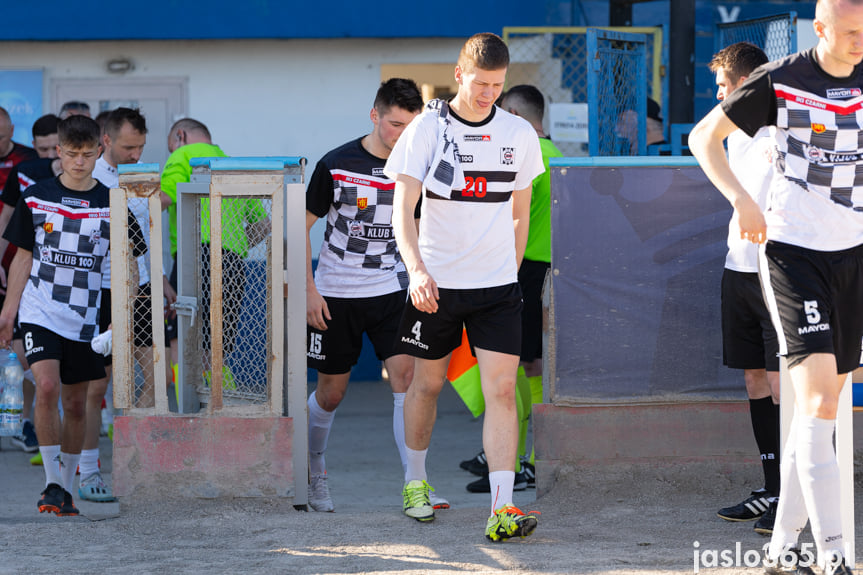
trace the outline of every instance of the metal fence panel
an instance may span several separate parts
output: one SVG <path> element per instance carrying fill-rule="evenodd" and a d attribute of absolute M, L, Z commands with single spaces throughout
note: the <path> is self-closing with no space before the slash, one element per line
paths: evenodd
<path fill-rule="evenodd" d="M 588 101 L 591 118 L 597 120 L 590 122 L 589 148 L 591 156 L 611 156 L 646 155 L 647 90 L 646 56 L 646 36 L 642 34 L 633 34 L 590 28 L 587 33 L 588 61 Z"/>
<path fill-rule="evenodd" d="M 722 365 L 719 294 L 731 207 L 716 191 L 692 158 L 598 158 L 570 159 L 552 159 L 552 304 L 550 312 L 549 375 L 551 401 L 556 405 L 641 403 L 645 402 L 740 399 L 744 397 L 738 374 Z"/>
<path fill-rule="evenodd" d="M 754 44 L 762 49 L 771 61 L 776 60 L 797 52 L 797 13 L 792 11 L 784 14 L 734 22 L 717 24 L 717 32 L 715 36 L 715 52 L 734 43 L 745 41 Z"/>
<path fill-rule="evenodd" d="M 587 27 L 509 27 L 503 29 L 503 37 L 509 46 L 511 60 L 507 76 L 507 87 L 522 84 L 533 84 L 544 94 L 549 103 L 588 103 L 588 92 Z M 649 85 L 648 94 L 661 104 L 663 100 L 663 35 L 661 27 L 609 27 L 602 30 L 646 34 L 645 63 Z M 554 141 L 565 156 L 585 156 L 588 150 L 585 144 L 577 142 Z"/>

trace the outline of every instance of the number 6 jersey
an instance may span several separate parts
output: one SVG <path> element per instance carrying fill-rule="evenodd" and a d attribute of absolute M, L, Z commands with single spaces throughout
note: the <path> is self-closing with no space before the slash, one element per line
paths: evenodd
<path fill-rule="evenodd" d="M 36 183 L 22 192 L 12 219 L 5 234 L 6 239 L 21 249 L 33 252 L 29 279 L 24 289 L 19 309 L 19 321 L 44 327 L 69 340 L 90 341 L 98 332 L 98 316 L 101 288 L 101 265 L 109 246 L 109 193 L 107 187 L 99 183 L 90 190 L 85 192 L 71 190 L 62 185 L 57 177 Z"/>

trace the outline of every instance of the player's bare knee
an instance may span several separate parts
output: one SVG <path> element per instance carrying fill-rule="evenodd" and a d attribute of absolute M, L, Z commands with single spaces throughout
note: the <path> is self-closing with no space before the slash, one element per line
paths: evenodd
<path fill-rule="evenodd" d="M 762 369 L 748 369 L 744 371 L 744 381 L 749 399 L 760 399 L 771 396 L 771 389 L 769 384 L 766 370 Z"/>

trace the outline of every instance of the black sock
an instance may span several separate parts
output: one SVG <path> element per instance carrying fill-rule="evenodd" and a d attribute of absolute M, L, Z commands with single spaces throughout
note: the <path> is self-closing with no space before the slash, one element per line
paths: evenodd
<path fill-rule="evenodd" d="M 770 396 L 762 399 L 750 400 L 750 413 L 754 435 L 759 449 L 765 480 L 765 489 L 772 496 L 778 496 L 780 483 L 779 439 L 780 435 L 779 416 L 779 406 L 774 404 Z"/>

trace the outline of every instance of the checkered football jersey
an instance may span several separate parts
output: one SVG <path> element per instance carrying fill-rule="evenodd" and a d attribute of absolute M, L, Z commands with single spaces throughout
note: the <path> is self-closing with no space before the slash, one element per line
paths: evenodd
<path fill-rule="evenodd" d="M 383 174 L 385 160 L 372 155 L 362 146 L 360 137 L 327 153 L 317 164 L 308 186 L 306 196 L 306 209 L 317 217 L 326 217 L 326 228 L 315 276 L 316 289 L 324 296 L 348 298 L 375 297 L 406 289 L 408 284 L 407 272 L 398 252 L 392 228 L 392 215 L 394 183 Z"/>
<path fill-rule="evenodd" d="M 723 110 L 736 125 L 752 137 L 761 126 L 775 126 L 772 132 L 775 143 L 774 172 L 766 214 L 768 239 L 821 251 L 836 251 L 863 244 L 863 66 L 858 66 L 848 78 L 834 78 L 820 68 L 813 49 L 766 64 L 758 69 L 722 103 Z"/>
<path fill-rule="evenodd" d="M 24 289 L 19 309 L 19 321 L 44 327 L 67 339 L 79 341 L 90 341 L 98 332 L 98 316 L 101 288 L 101 263 L 109 244 L 109 191 L 100 183 L 87 192 L 73 191 L 62 185 L 57 177 L 36 183 L 23 192 L 4 237 L 21 249 L 31 251 L 33 256 L 30 277 Z"/>
<path fill-rule="evenodd" d="M 466 184 L 465 189 L 452 189 L 447 196 L 439 195 L 427 189 L 423 191 L 418 245 L 424 264 L 439 287 L 451 289 L 475 289 L 507 285 L 518 281 L 512 203 L 513 191 L 526 189 L 529 194 L 533 179 L 545 171 L 537 131 L 524 119 L 495 107 L 488 117 L 479 122 L 470 122 L 461 118 L 450 108 L 450 133 L 455 143 Z M 439 137 L 439 116 L 436 110 L 427 110 L 412 121 L 398 140 L 386 165 L 387 174 L 404 174 L 422 181 L 433 168 Z"/>

